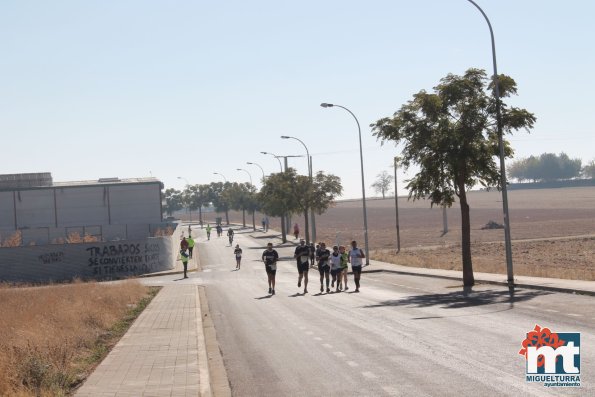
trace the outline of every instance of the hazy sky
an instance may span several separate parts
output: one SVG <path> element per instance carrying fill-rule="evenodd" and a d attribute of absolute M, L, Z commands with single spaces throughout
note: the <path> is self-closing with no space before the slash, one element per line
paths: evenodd
<path fill-rule="evenodd" d="M 55 181 L 85 180 L 103 177 L 158 177 L 168 187 L 184 188 L 180 175 L 195 184 L 223 180 L 215 172 L 220 172 L 230 181 L 248 182 L 248 175 L 236 168 L 246 168 L 260 188 L 261 169 L 245 162 L 259 163 L 266 173 L 279 172 L 278 161 L 259 152 L 268 151 L 280 155 L 303 155 L 306 150 L 295 140 L 280 140 L 280 135 L 296 136 L 306 143 L 313 158 L 313 168 L 338 175 L 343 181 L 345 198 L 362 197 L 357 129 L 354 119 L 340 108 L 322 109 L 320 102 L 338 103 L 351 109 L 361 122 L 367 196 L 375 195 L 370 186 L 381 171 L 389 170 L 397 150 L 391 143 L 382 147 L 371 134 L 369 124 L 392 113 L 421 89 L 431 90 L 448 72 L 461 74 L 471 66 L 493 71 L 489 30 L 481 14 L 466 0 L 194 1 L 107 0 L 35 1 L 7 0 L 0 2 L 0 129 L 2 136 L 0 173 L 52 172 Z M 517 157 L 563 151 L 586 162 L 595 158 L 593 115 L 595 84 L 594 1 L 477 0 L 490 18 L 495 32 L 499 71 L 515 78 L 520 94 L 508 102 L 534 112 L 538 122 L 531 134 L 520 132 L 512 138 Z M 291 159 L 289 164 L 306 174 L 306 158 Z"/>

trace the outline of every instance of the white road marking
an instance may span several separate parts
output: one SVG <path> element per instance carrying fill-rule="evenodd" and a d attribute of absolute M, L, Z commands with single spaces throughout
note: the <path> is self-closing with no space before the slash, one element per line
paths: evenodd
<path fill-rule="evenodd" d="M 583 315 L 571 313 L 569 313 L 568 316 L 581 317 L 583 317 Z"/>
<path fill-rule="evenodd" d="M 549 312 L 558 313 L 558 312 L 557 310 L 549 309 L 545 309 L 545 311 Z"/>
<path fill-rule="evenodd" d="M 376 379 L 378 378 L 374 373 L 367 371 L 363 371 L 362 374 L 363 376 L 369 379 Z"/>
<path fill-rule="evenodd" d="M 346 362 L 349 366 L 353 367 L 357 367 L 360 365 L 355 362 L 353 361 L 348 361 Z"/>
<path fill-rule="evenodd" d="M 342 352 L 333 352 L 334 355 L 338 357 L 342 357 L 340 358 L 346 357 L 346 354 Z"/>
<path fill-rule="evenodd" d="M 318 341 L 322 341 L 323 339 L 319 337 L 314 337 L 314 339 Z"/>
<path fill-rule="evenodd" d="M 333 346 L 327 343 L 325 343 L 321 345 L 326 348 L 331 349 L 333 348 Z"/>

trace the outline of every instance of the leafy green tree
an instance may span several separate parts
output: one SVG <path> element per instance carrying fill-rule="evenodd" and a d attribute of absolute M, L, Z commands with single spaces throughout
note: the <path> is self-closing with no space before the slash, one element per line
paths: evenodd
<path fill-rule="evenodd" d="M 595 177 L 595 160 L 591 160 L 591 162 L 590 162 L 582 168 L 582 175 L 586 178 L 590 178 L 594 179 Z"/>
<path fill-rule="evenodd" d="M 247 209 L 249 212 L 251 208 L 255 207 L 255 204 L 253 203 L 256 190 L 254 186 L 248 183 L 233 183 L 225 190 L 224 195 L 231 209 L 239 211 L 240 209 L 242 212 L 243 225 L 245 228 L 246 224 L 245 216 Z M 254 211 L 252 209 L 253 217 L 253 226 L 255 229 Z"/>
<path fill-rule="evenodd" d="M 184 192 L 184 198 L 186 203 L 192 211 L 198 209 L 199 213 L 199 222 L 202 222 L 202 207 L 209 207 L 212 197 L 212 193 L 210 185 L 206 184 L 197 184 L 195 185 L 191 185 L 186 188 Z"/>
<path fill-rule="evenodd" d="M 183 196 L 181 191 L 171 188 L 170 189 L 166 189 L 165 194 L 165 201 L 166 203 L 164 209 L 168 216 L 170 216 L 176 211 L 181 210 L 184 206 Z"/>
<path fill-rule="evenodd" d="M 332 175 L 327 175 L 320 171 L 310 180 L 309 176 L 299 175 L 291 168 L 283 173 L 271 175 L 267 180 L 261 190 L 260 198 L 262 209 L 266 212 L 275 216 L 281 216 L 285 214 L 295 213 L 299 213 L 303 214 L 305 221 L 305 238 L 308 242 L 310 238 L 309 234 L 308 213 L 311 209 L 319 214 L 324 213 L 335 199 L 338 196 L 342 193 L 342 188 L 339 177 Z"/>
<path fill-rule="evenodd" d="M 471 250 L 470 208 L 466 194 L 468 189 L 477 184 L 487 187 L 500 187 L 500 176 L 496 158 L 499 152 L 496 117 L 496 100 L 487 91 L 493 89 L 493 85 L 487 77 L 485 71 L 471 68 L 461 76 L 450 74 L 440 80 L 433 93 L 422 90 L 416 94 L 391 117 L 384 118 L 371 125 L 374 135 L 383 142 L 392 140 L 396 144 L 404 142 L 400 163 L 406 169 L 415 163 L 421 169 L 407 184 L 410 199 L 429 198 L 431 205 L 451 206 L 456 196 L 459 200 L 462 219 L 462 261 L 464 286 L 474 285 Z M 526 110 L 508 106 L 502 102 L 502 129 L 506 135 L 520 129 L 530 130 L 537 119 Z M 501 99 L 517 93 L 516 83 L 510 76 L 500 75 L 498 79 Z M 504 155 L 509 158 L 513 152 L 508 141 L 504 139 Z"/>
<path fill-rule="evenodd" d="M 212 204 L 217 212 L 224 212 L 226 217 L 226 224 L 229 225 L 229 213 L 230 205 L 228 201 L 228 194 L 225 193 L 227 189 L 231 188 L 232 184 L 228 182 L 223 183 L 219 182 L 211 182 L 209 185 L 211 195 L 210 199 Z"/>
<path fill-rule="evenodd" d="M 384 171 L 376 176 L 376 180 L 371 186 L 375 191 L 377 193 L 381 193 L 384 200 L 386 194 L 389 190 L 394 178 L 386 171 Z"/>
<path fill-rule="evenodd" d="M 282 172 L 269 175 L 264 182 L 262 187 L 257 197 L 260 204 L 261 210 L 270 216 L 278 217 L 282 217 L 281 225 L 282 241 L 287 242 L 285 223 L 283 217 L 293 212 L 297 205 L 295 201 L 295 197 L 290 193 L 291 185 L 294 183 L 295 169 L 289 168 L 288 172 Z"/>

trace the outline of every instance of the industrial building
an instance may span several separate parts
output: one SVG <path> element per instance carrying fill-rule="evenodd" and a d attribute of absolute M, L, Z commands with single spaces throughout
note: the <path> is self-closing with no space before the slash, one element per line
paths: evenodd
<path fill-rule="evenodd" d="M 140 224 L 144 230 L 146 225 L 162 223 L 162 194 L 163 184 L 155 178 L 134 178 L 130 179 L 104 178 L 98 180 L 69 182 L 54 182 L 50 173 L 0 175 L 0 232 L 37 229 L 42 228 L 52 231 L 51 235 L 66 235 L 69 229 L 78 228 L 85 233 L 89 230 L 95 230 L 91 234 L 106 234 L 105 230 L 118 230 L 118 234 L 122 234 L 123 227 L 137 229 Z M 120 238 L 129 237 L 127 233 Z M 51 240 L 50 231 L 47 238 Z"/>

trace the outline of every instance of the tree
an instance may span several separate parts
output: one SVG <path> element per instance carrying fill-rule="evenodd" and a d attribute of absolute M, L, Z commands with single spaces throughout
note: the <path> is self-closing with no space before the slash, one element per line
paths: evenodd
<path fill-rule="evenodd" d="M 184 204 L 183 199 L 182 192 L 176 189 L 170 188 L 171 189 L 166 189 L 165 194 L 165 200 L 166 204 L 164 209 L 168 216 L 171 216 L 174 212 L 182 209 Z"/>
<path fill-rule="evenodd" d="M 243 226 L 246 226 L 245 216 L 246 210 L 248 210 L 253 206 L 251 202 L 255 193 L 255 187 L 248 183 L 232 183 L 229 188 L 225 190 L 224 194 L 227 202 L 228 202 L 231 209 L 238 210 L 242 210 L 243 220 Z M 254 218 L 253 221 L 254 224 Z"/>
<path fill-rule="evenodd" d="M 210 185 L 204 184 L 198 184 L 194 185 L 188 186 L 184 192 L 186 202 L 190 209 L 199 211 L 199 222 L 203 223 L 202 222 L 202 207 L 209 207 L 212 197 L 212 193 Z"/>
<path fill-rule="evenodd" d="M 319 214 L 324 213 L 335 199 L 342 192 L 342 188 L 339 177 L 318 172 L 311 180 L 308 176 L 298 175 L 292 167 L 285 172 L 271 175 L 266 180 L 259 195 L 262 210 L 274 216 L 282 216 L 286 214 L 297 213 L 303 214 L 305 221 L 305 238 L 309 242 L 308 212 L 312 210 Z"/>
<path fill-rule="evenodd" d="M 224 192 L 231 187 L 232 184 L 228 182 L 223 183 L 219 182 L 213 182 L 209 184 L 209 188 L 211 193 L 211 201 L 217 212 L 224 212 L 226 217 L 226 224 L 229 225 L 229 210 L 230 206 L 227 200 L 227 196 Z"/>
<path fill-rule="evenodd" d="M 590 162 L 582 168 L 582 175 L 586 178 L 595 178 L 595 160 L 591 160 L 591 162 Z"/>
<path fill-rule="evenodd" d="M 410 199 L 429 198 L 431 205 L 451 206 L 457 196 L 459 200 L 462 220 L 462 261 L 464 286 L 472 286 L 474 282 L 471 253 L 470 207 L 466 195 L 468 189 L 477 184 L 487 187 L 501 187 L 499 169 L 495 159 L 499 152 L 496 117 L 496 100 L 485 91 L 494 89 L 493 82 L 488 83 L 485 71 L 471 68 L 462 76 L 449 74 L 429 93 L 423 90 L 416 94 L 391 117 L 384 118 L 371 125 L 374 135 L 383 143 L 387 141 L 404 142 L 400 164 L 406 169 L 415 163 L 421 169 L 407 184 Z M 510 135 L 515 130 L 532 128 L 537 118 L 526 110 L 507 106 L 503 102 L 501 123 L 503 132 Z M 516 83 L 511 77 L 502 74 L 498 77 L 501 99 L 517 93 Z M 508 141 L 503 139 L 505 157 L 511 157 L 513 152 Z"/>
<path fill-rule="evenodd" d="M 542 153 L 539 157 L 531 156 L 528 158 L 518 160 L 512 163 L 508 170 L 509 176 L 522 182 L 523 180 L 542 181 L 555 181 L 575 178 L 581 175 L 581 158 L 571 159 L 564 152 L 559 155 L 552 153 Z"/>
<path fill-rule="evenodd" d="M 376 176 L 376 180 L 371 186 L 375 191 L 377 193 L 381 193 L 384 200 L 385 195 L 388 191 L 394 178 L 386 171 L 384 171 Z"/>

